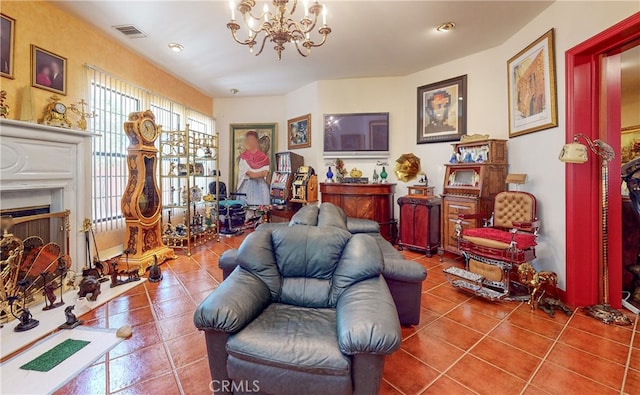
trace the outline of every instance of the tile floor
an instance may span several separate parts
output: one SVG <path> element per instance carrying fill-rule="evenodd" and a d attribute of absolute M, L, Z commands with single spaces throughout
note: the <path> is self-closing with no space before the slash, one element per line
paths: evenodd
<path fill-rule="evenodd" d="M 385 365 L 382 394 L 603 394 L 640 393 L 640 334 L 636 317 L 632 327 L 607 326 L 578 312 L 570 317 L 557 313 L 554 320 L 539 311 L 532 312 L 522 303 L 491 303 L 459 293 L 450 287 L 442 273 L 443 266 L 437 259 L 406 251 L 405 256 L 425 266 L 430 274 L 423 284 L 421 325 L 403 329 L 402 348 L 388 358 Z M 162 265 L 164 280 L 157 284 L 145 283 L 82 317 L 88 325 L 99 327 L 118 327 L 125 324 L 134 325 L 134 336 L 122 343 L 59 390 L 56 394 L 209 394 L 209 375 L 204 338 L 193 326 L 192 315 L 196 307 L 222 280 L 222 272 L 217 268 L 218 256 L 227 249 L 238 246 L 243 238 L 237 237 L 200 247 L 192 257 L 181 256 L 176 260 Z"/>

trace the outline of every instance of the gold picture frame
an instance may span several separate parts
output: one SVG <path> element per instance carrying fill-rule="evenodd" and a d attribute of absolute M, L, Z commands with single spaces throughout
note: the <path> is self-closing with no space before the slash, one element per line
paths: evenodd
<path fill-rule="evenodd" d="M 307 114 L 287 121 L 288 145 L 288 150 L 303 148 L 307 148 L 311 147 L 311 114 Z"/>
<path fill-rule="evenodd" d="M 248 132 L 254 132 L 258 135 L 259 147 L 262 152 L 269 158 L 271 172 L 274 168 L 275 158 L 276 141 L 278 130 L 278 123 L 246 123 L 244 124 L 230 124 L 231 141 L 230 164 L 230 180 L 229 178 L 230 191 L 236 192 L 238 188 L 239 168 L 240 157 L 245 149 L 245 139 Z"/>
<path fill-rule="evenodd" d="M 43 49 L 33 44 L 31 46 L 32 51 L 31 60 L 31 78 L 32 86 L 62 95 L 66 95 L 67 76 L 67 59 L 52 52 Z"/>
<path fill-rule="evenodd" d="M 15 38 L 15 20 L 4 13 L 0 13 L 0 76 L 11 79 L 14 79 L 14 60 Z"/>
<path fill-rule="evenodd" d="M 551 128 L 558 126 L 557 105 L 557 94 L 554 45 L 554 29 L 551 29 L 510 59 L 507 61 L 508 86 L 509 138 L 514 137 Z"/>

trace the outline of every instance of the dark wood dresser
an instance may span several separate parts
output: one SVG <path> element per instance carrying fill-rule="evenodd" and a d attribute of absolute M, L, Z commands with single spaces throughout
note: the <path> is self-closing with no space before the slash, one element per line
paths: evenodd
<path fill-rule="evenodd" d="M 332 203 L 342 208 L 348 217 L 367 219 L 375 221 L 380 224 L 381 234 L 384 238 L 392 243 L 395 242 L 397 230 L 396 223 L 394 216 L 394 196 L 396 183 L 372 184 L 320 183 L 321 201 Z"/>
<path fill-rule="evenodd" d="M 398 242 L 398 247 L 421 251 L 430 257 L 435 253 L 440 245 L 441 237 L 440 227 L 441 207 L 441 199 L 433 197 L 432 198 L 409 196 L 399 197 L 398 202 L 400 209 L 400 232 Z"/>

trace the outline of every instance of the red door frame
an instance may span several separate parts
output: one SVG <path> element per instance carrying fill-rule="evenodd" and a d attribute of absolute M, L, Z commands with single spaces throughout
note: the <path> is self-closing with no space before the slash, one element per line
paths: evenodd
<path fill-rule="evenodd" d="M 639 12 L 571 49 L 566 52 L 566 142 L 572 141 L 575 134 L 582 133 L 593 139 L 601 138 L 613 146 L 617 157 L 609 166 L 609 278 L 609 302 L 618 309 L 621 304 L 622 278 L 621 255 L 622 248 L 621 231 L 620 162 L 620 83 L 613 73 L 602 76 L 602 56 L 619 53 L 625 44 L 640 38 L 640 16 Z M 601 269 L 601 255 L 602 245 L 600 204 L 600 159 L 591 154 L 589 162 L 581 165 L 566 164 L 566 272 L 567 278 L 566 301 L 570 304 L 580 306 L 600 302 L 598 274 Z M 601 88 L 601 78 L 606 78 L 608 88 L 605 92 Z M 620 57 L 613 57 L 615 62 Z"/>

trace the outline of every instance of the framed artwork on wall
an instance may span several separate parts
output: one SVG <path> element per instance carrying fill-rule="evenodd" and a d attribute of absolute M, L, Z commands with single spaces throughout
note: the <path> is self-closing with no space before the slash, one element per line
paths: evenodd
<path fill-rule="evenodd" d="M 467 133 L 466 92 L 467 74 L 435 83 L 422 86 L 417 89 L 418 108 L 417 131 L 417 144 L 456 141 Z"/>
<path fill-rule="evenodd" d="M 275 161 L 275 152 L 277 132 L 277 123 L 266 123 L 262 124 L 230 124 L 231 142 L 230 165 L 231 173 L 229 182 L 232 191 L 238 193 L 237 199 L 243 201 L 252 206 L 270 205 L 270 193 L 269 184 L 271 172 Z"/>
<path fill-rule="evenodd" d="M 509 136 L 514 137 L 558 126 L 557 115 L 557 103 L 554 46 L 554 29 L 553 28 L 507 61 L 508 77 Z"/>
<path fill-rule="evenodd" d="M 14 75 L 13 71 L 14 65 L 15 29 L 15 19 L 12 18 L 4 14 L 0 14 L 0 75 L 3 77 L 13 79 Z"/>
<path fill-rule="evenodd" d="M 32 67 L 31 78 L 32 86 L 57 93 L 62 95 L 66 95 L 67 70 L 67 59 L 31 44 L 32 54 L 31 61 Z"/>
<path fill-rule="evenodd" d="M 296 118 L 288 120 L 287 125 L 288 129 L 288 150 L 294 149 L 311 147 L 311 114 L 307 114 Z"/>
<path fill-rule="evenodd" d="M 636 126 L 626 127 L 621 130 L 621 153 L 620 153 L 622 165 L 623 166 L 630 161 L 636 158 L 640 157 L 640 125 L 634 125 Z"/>

